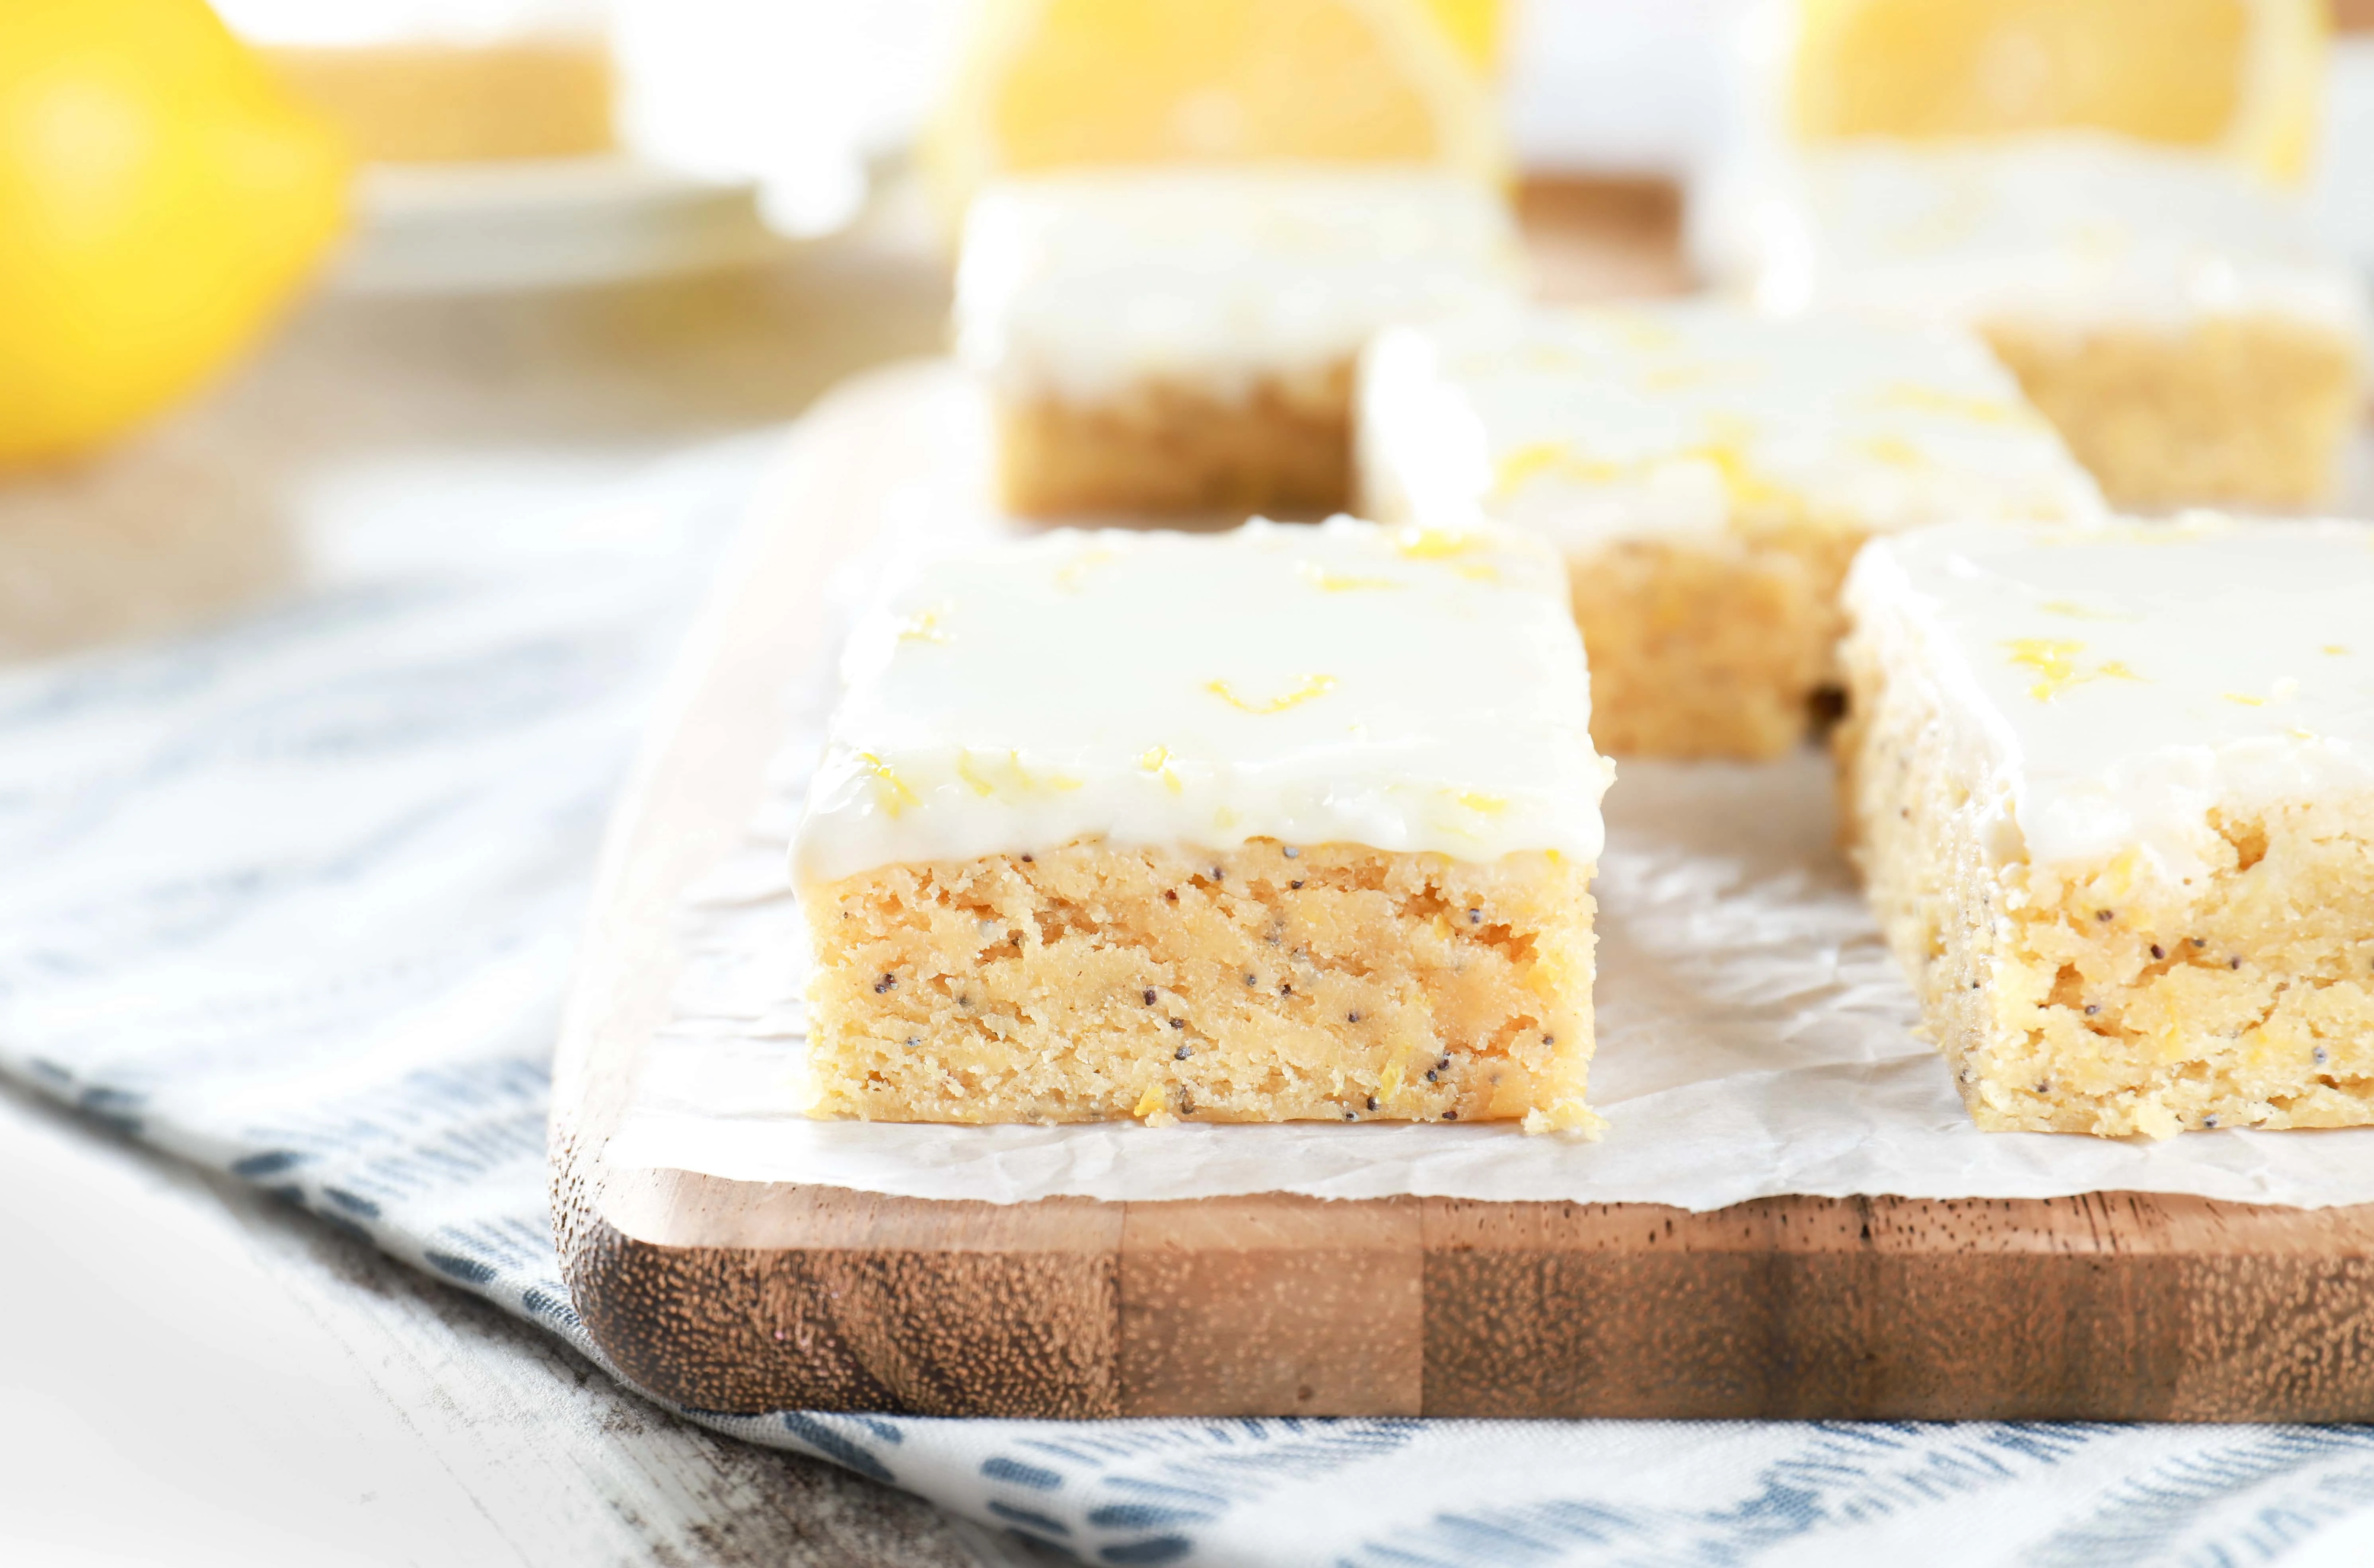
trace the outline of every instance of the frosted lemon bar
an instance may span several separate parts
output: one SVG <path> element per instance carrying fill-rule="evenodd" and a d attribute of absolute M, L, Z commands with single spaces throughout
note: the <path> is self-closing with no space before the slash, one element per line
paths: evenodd
<path fill-rule="evenodd" d="M 986 378 L 995 407 L 1003 491 L 1009 509 L 1028 515 L 1277 512 L 1316 517 L 1348 504 L 1350 380 L 1357 348 L 1381 325 L 1508 298 L 1515 285 L 1517 247 L 1512 224 L 1497 193 L 1451 174 L 1416 169 L 1284 167 L 1104 170 L 1031 177 L 993 186 L 974 202 L 966 229 L 957 304 L 959 356 Z"/>
<path fill-rule="evenodd" d="M 1876 908 L 1980 1126 L 2162 1137 L 2189 1128 L 2330 1126 L 2374 1122 L 2374 525 L 2203 521 L 2060 531 L 1954 525 L 1874 543 L 1849 582 L 1851 717 L 1838 737 L 1853 833 Z"/>
<path fill-rule="evenodd" d="M 2079 132 L 1976 146 L 1843 145 L 1804 155 L 1792 198 L 1760 197 L 1749 224 L 1752 284 L 1761 303 L 1780 311 L 1850 309 L 1898 319 L 1966 324 L 1980 331 L 2116 503 L 2147 508 L 2216 501 L 2271 507 L 2305 507 L 2329 496 L 2341 442 L 2357 413 L 2366 314 L 2361 280 L 2309 242 L 2302 215 L 2280 195 L 2207 159 Z"/>
<path fill-rule="evenodd" d="M 1592 671 L 1593 734 L 1604 751 L 1674 756 L 1769 757 L 1804 738 L 1817 692 L 1836 684 L 1837 590 L 1855 549 L 1871 535 L 1954 517 L 2091 520 L 2103 510 L 2095 486 L 1986 349 L 1966 335 L 1839 321 L 1781 323 L 1722 306 L 1683 304 L 1504 315 L 1382 333 L 1363 362 L 1358 450 L 1366 505 L 1376 515 L 1455 528 L 1487 518 L 1540 533 L 1562 550 Z"/>
<path fill-rule="evenodd" d="M 1609 768 L 1591 748 L 1583 652 L 1564 607 L 1556 559 L 1523 536 L 1391 530 L 1341 517 L 1312 528 L 1256 521 L 1227 535 L 1059 531 L 926 568 L 852 640 L 842 697 L 793 849 L 814 955 L 809 1070 L 817 1114 L 940 1122 L 1526 1119 L 1532 1126 L 1591 1126 L 1583 1098 L 1592 1043 L 1592 878 Z"/>

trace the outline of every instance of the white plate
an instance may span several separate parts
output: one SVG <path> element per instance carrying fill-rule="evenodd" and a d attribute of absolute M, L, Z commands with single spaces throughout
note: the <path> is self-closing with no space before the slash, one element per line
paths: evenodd
<path fill-rule="evenodd" d="M 621 281 L 735 266 L 764 259 L 788 243 L 761 222 L 754 183 L 706 180 L 615 156 L 448 165 L 376 165 L 365 169 L 358 183 L 357 231 L 334 278 L 334 288 L 351 293 L 466 293 Z"/>

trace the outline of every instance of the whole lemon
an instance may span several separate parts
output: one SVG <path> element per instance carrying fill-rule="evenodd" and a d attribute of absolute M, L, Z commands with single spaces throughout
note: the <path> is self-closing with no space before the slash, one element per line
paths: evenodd
<path fill-rule="evenodd" d="M 244 347 L 304 280 L 344 224 L 350 162 L 332 130 L 289 99 L 201 0 L 0 0 L 0 469 L 70 456 L 103 442 L 184 395 Z"/>

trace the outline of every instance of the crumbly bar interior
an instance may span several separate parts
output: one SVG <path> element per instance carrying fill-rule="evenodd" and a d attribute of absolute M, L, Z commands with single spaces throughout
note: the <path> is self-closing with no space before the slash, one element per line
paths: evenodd
<path fill-rule="evenodd" d="M 1912 680 L 1887 680 L 1869 648 L 1849 642 L 1850 716 L 1837 735 L 1850 836 L 1889 941 L 1919 991 L 1927 1027 L 1949 1061 L 1969 1112 L 1980 1128 L 2165 1137 L 2191 1128 L 2341 1126 L 2374 1123 L 2374 794 L 2292 803 L 2259 813 L 2216 818 L 2210 874 L 2181 885 L 2155 873 L 2139 851 L 2077 867 L 1995 866 L 1979 840 L 1978 814 L 1946 751 L 1945 725 Z"/>
<path fill-rule="evenodd" d="M 1570 561 L 1573 605 L 1586 646 L 1592 681 L 1592 737 L 1603 754 L 1769 760 L 1803 741 L 1823 690 L 1836 685 L 1833 650 L 1843 625 L 1837 596 L 1847 568 L 1866 535 L 1859 528 L 1794 517 L 1734 516 L 1732 534 L 1722 539 L 1623 539 Z"/>
<path fill-rule="evenodd" d="M 1480 864 L 1343 845 L 1289 847 L 1259 839 L 1226 855 L 1078 843 L 1028 855 L 888 867 L 807 891 L 808 921 L 820 968 L 811 989 L 810 1057 L 817 1114 L 923 1122 L 1214 1121 L 1528 1119 L 1587 1130 L 1595 1121 L 1582 1104 L 1592 1039 L 1592 867 L 1545 851 Z"/>
<path fill-rule="evenodd" d="M 1000 393 L 996 413 L 1000 483 L 1006 510 L 1030 517 L 1130 514 L 1221 515 L 1233 524 L 1249 513 L 1311 519 L 1345 510 L 1350 500 L 1352 365 L 1346 360 L 1315 368 L 1264 373 L 1241 389 L 1224 389 L 1183 380 L 1147 378 L 1100 402 L 1074 401 L 1054 394 Z"/>
<path fill-rule="evenodd" d="M 2062 329 L 2007 322 L 1990 324 L 1983 335 L 2115 505 L 2145 509 L 2223 502 L 2276 508 L 2310 506 L 2327 498 L 2334 483 L 2339 448 L 2357 413 L 2356 346 L 2339 334 L 2273 316 L 2242 316 L 2206 321 L 2181 331 Z"/>

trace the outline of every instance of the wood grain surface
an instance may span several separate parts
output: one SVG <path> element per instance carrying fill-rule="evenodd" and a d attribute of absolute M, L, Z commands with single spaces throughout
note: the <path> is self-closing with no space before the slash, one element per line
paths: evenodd
<path fill-rule="evenodd" d="M 715 1410 L 807 1408 L 1070 1418 L 1179 1414 L 2326 1420 L 2374 1417 L 2374 1208 L 2290 1211 L 2127 1193 L 2046 1201 L 1772 1198 L 1702 1215 L 1658 1206 L 1256 1197 L 1125 1205 L 1073 1199 L 1018 1206 L 913 1200 L 605 1164 L 642 1044 L 663 1020 L 677 961 L 671 937 L 679 890 L 718 860 L 756 810 L 784 684 L 819 655 L 822 582 L 861 543 L 886 491 L 935 438 L 920 409 L 939 371 L 911 365 L 852 383 L 813 413 L 759 513 L 614 831 L 558 1063 L 554 1120 L 556 1212 L 564 1265 L 584 1322 L 626 1373 L 656 1394 Z"/>

